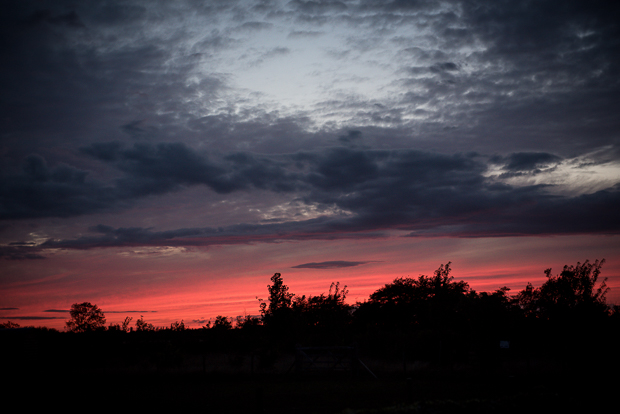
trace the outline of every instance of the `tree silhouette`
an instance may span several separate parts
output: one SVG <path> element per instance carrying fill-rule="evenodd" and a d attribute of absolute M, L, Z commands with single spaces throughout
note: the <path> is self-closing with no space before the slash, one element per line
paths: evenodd
<path fill-rule="evenodd" d="M 121 330 L 125 332 L 129 332 L 131 328 L 129 326 L 133 318 L 128 316 L 127 316 L 121 325 Z"/>
<path fill-rule="evenodd" d="M 143 316 L 141 314 L 140 318 L 136 322 L 136 330 L 142 332 L 149 331 L 153 331 L 156 329 L 155 328 L 152 324 L 148 323 L 144 320 Z"/>
<path fill-rule="evenodd" d="M 217 315 L 219 316 L 216 316 L 215 320 L 211 329 L 220 330 L 228 330 L 232 329 L 232 322 L 226 317 L 221 315 Z"/>
<path fill-rule="evenodd" d="M 574 266 L 565 265 L 561 273 L 552 277 L 551 268 L 545 270 L 547 281 L 539 288 L 534 288 L 529 282 L 524 290 L 517 295 L 517 301 L 527 315 L 556 320 L 559 319 L 588 318 L 606 314 L 610 311 L 604 297 L 609 290 L 606 284 L 607 277 L 598 283 L 601 269 L 605 259 L 591 263 L 587 259 L 583 264 L 579 262 Z"/>
<path fill-rule="evenodd" d="M 180 322 L 176 321 L 172 323 L 171 322 L 170 330 L 179 332 L 184 331 L 187 329 L 185 325 L 183 320 Z"/>
<path fill-rule="evenodd" d="M 127 333 L 131 331 L 131 329 L 129 326 L 130 323 L 133 318 L 127 316 L 121 324 L 110 324 L 108 328 L 109 331 L 119 332 L 123 332 Z"/>
<path fill-rule="evenodd" d="M 416 279 L 412 278 L 398 278 L 371 294 L 368 301 L 360 304 L 356 314 L 367 322 L 387 326 L 403 328 L 423 325 L 443 323 L 452 318 L 469 289 L 468 283 L 461 281 L 455 282 L 450 274 L 451 270 L 449 261 L 444 267 L 443 263 L 434 273 L 432 277 L 421 275 Z"/>
<path fill-rule="evenodd" d="M 70 312 L 71 319 L 65 322 L 67 329 L 72 332 L 82 332 L 93 331 L 101 329 L 105 326 L 106 319 L 104 314 L 99 307 L 88 302 L 81 303 L 76 303 L 72 305 Z"/>
<path fill-rule="evenodd" d="M 260 318 L 247 314 L 243 316 L 237 316 L 235 319 L 235 329 L 252 329 L 253 327 L 260 326 L 261 322 Z"/>
<path fill-rule="evenodd" d="M 342 328 L 351 321 L 351 306 L 346 304 L 345 301 L 348 291 L 346 285 L 341 289 L 338 282 L 331 284 L 328 295 L 323 294 L 316 296 L 299 296 L 294 298 L 292 302 L 292 309 L 295 316 L 296 323 L 306 327 L 329 328 Z"/>
<path fill-rule="evenodd" d="M 291 314 L 292 299 L 294 294 L 289 292 L 289 287 L 283 283 L 283 280 L 280 273 L 276 273 L 270 278 L 273 284 L 267 286 L 269 294 L 267 301 L 266 302 L 259 298 L 261 317 L 264 325 L 272 327 L 283 327 L 288 324 Z"/>

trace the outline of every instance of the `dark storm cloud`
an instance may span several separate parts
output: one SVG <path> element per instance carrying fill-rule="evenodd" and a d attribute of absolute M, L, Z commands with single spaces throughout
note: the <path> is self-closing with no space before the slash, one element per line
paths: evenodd
<path fill-rule="evenodd" d="M 118 228 L 100 224 L 89 229 L 94 234 L 70 240 L 51 239 L 37 246 L 17 245 L 4 247 L 22 255 L 40 255 L 47 248 L 88 249 L 98 247 L 143 246 L 198 246 L 295 240 L 381 237 L 384 230 L 411 230 L 411 236 L 445 235 L 467 237 L 520 235 L 600 233 L 614 234 L 620 231 L 620 221 L 617 212 L 620 207 L 620 192 L 618 187 L 579 196 L 551 196 L 544 186 L 512 187 L 484 175 L 488 170 L 486 158 L 474 153 L 451 155 L 412 150 L 376 150 L 339 147 L 268 157 L 239 152 L 226 155 L 215 161 L 180 144 L 136 145 L 127 148 L 109 144 L 86 147 L 85 152 L 116 167 L 125 174 L 109 192 L 117 197 L 119 202 L 149 194 L 163 194 L 187 186 L 202 185 L 222 194 L 260 189 L 291 194 L 299 200 L 327 211 L 334 208 L 347 214 L 324 215 L 310 220 L 255 224 L 248 223 L 221 227 L 201 227 L 159 231 L 149 228 Z M 520 171 L 558 160 L 553 154 L 517 153 L 501 159 L 509 169 Z M 32 158 L 25 169 L 31 182 L 47 183 L 54 174 L 39 158 Z M 56 214 L 57 205 L 42 200 L 41 206 L 51 205 L 50 214 Z"/>
<path fill-rule="evenodd" d="M 232 41 L 218 31 L 207 32 L 193 44 L 181 49 L 177 44 L 183 36 L 183 26 L 173 36 L 154 30 L 172 11 L 156 12 L 157 7 L 144 3 L 124 4 L 117 2 L 98 3 L 91 8 L 65 2 L 14 2 L 4 5 L 0 23 L 0 60 L 6 63 L 0 66 L 0 88 L 3 92 L 0 101 L 0 123 L 4 144 L 21 156 L 25 155 L 26 147 L 39 146 L 41 150 L 49 148 L 51 144 L 87 142 L 93 130 L 116 139 L 124 138 L 120 131 L 142 140 L 146 130 L 152 137 L 170 130 L 180 130 L 195 109 L 195 98 L 206 104 L 224 87 L 226 75 L 211 73 L 192 78 L 193 72 L 213 52 L 232 45 Z"/>
<path fill-rule="evenodd" d="M 41 250 L 35 245 L 30 246 L 26 246 L 19 248 L 14 247 L 10 246 L 0 246 L 0 259 L 13 260 L 36 260 L 45 259 L 45 256 L 38 253 Z"/>
<path fill-rule="evenodd" d="M 488 0 L 453 2 L 400 1 L 325 1 L 263 2 L 185 2 L 163 3 L 108 1 L 89 7 L 71 2 L 8 2 L 2 17 L 0 60 L 11 63 L 0 67 L 0 86 L 2 90 L 0 127 L 19 158 L 34 151 L 22 147 L 39 143 L 41 155 L 51 142 L 92 142 L 98 137 L 159 141 L 181 136 L 230 148 L 240 143 L 272 151 L 282 140 L 307 126 L 304 116 L 248 122 L 257 119 L 258 107 L 246 112 L 245 118 L 223 111 L 213 115 L 212 107 L 230 87 L 230 74 L 209 72 L 210 62 L 221 58 L 216 54 L 241 46 L 242 36 L 213 24 L 231 17 L 234 26 L 250 32 L 277 29 L 284 20 L 302 16 L 356 28 L 349 49 L 337 52 L 363 67 L 363 51 L 380 50 L 385 43 L 402 45 L 395 68 L 402 90 L 384 103 L 353 96 L 321 104 L 317 114 L 350 108 L 351 126 L 372 124 L 383 127 L 384 143 L 392 139 L 400 146 L 410 146 L 412 139 L 439 146 L 448 141 L 451 151 L 492 146 L 491 152 L 513 152 L 525 149 L 572 154 L 594 145 L 619 144 L 617 136 L 620 86 L 618 78 L 619 49 L 618 8 L 610 3 L 557 2 L 540 1 L 526 7 L 523 2 L 499 2 Z M 188 16 L 199 18 L 205 29 L 198 36 L 184 25 Z M 424 36 L 394 36 L 396 28 L 419 28 Z M 311 25 L 288 33 L 313 36 L 319 32 Z M 175 30 L 150 30 L 161 26 Z M 408 115 L 417 116 L 413 124 Z"/>
<path fill-rule="evenodd" d="M 123 148 L 120 144 L 113 142 L 84 147 L 82 151 L 102 161 L 112 162 L 122 171 L 126 173 L 127 177 L 118 181 L 118 191 L 127 192 L 132 196 L 163 193 L 175 190 L 182 186 L 202 184 L 207 186 L 219 193 L 227 193 L 249 188 L 268 189 L 274 191 L 292 191 L 296 186 L 296 176 L 285 169 L 283 164 L 265 157 L 243 152 L 230 153 L 215 162 L 181 143 L 137 144 L 129 148 Z"/>
<path fill-rule="evenodd" d="M 94 157 L 103 161 L 115 161 L 119 158 L 123 144 L 119 142 L 104 142 L 100 143 L 94 143 L 88 147 L 84 147 L 80 149 L 83 153 Z"/>
<path fill-rule="evenodd" d="M 401 106 L 418 117 L 415 123 L 402 124 L 405 116 L 387 116 L 367 110 L 356 112 L 355 122 L 389 125 L 387 133 L 396 135 L 401 128 L 414 128 L 420 139 L 457 145 L 467 143 L 476 150 L 492 148 L 502 152 L 513 152 L 526 148 L 572 155 L 587 148 L 611 144 L 618 146 L 618 122 L 616 114 L 620 111 L 620 82 L 616 74 L 620 66 L 620 26 L 616 23 L 620 18 L 620 7 L 603 2 L 586 3 L 579 1 L 562 2 L 542 1 L 533 3 L 477 0 L 464 2 L 408 1 L 364 1 L 359 4 L 360 14 L 350 5 L 351 24 L 364 28 L 365 37 L 356 40 L 368 44 L 370 38 L 379 46 L 386 40 L 401 47 L 399 58 L 402 90 L 388 106 Z M 401 35 L 388 38 L 398 27 L 419 27 L 425 35 Z M 352 108 L 365 102 L 348 100 L 347 104 Z M 350 50 L 340 50 L 345 56 Z"/>
<path fill-rule="evenodd" d="M 369 263 L 373 263 L 368 261 L 327 261 L 323 262 L 314 262 L 297 265 L 291 268 L 298 268 L 321 269 L 331 269 L 340 268 L 353 267 L 363 265 Z"/>
<path fill-rule="evenodd" d="M 460 66 L 452 62 L 442 62 L 440 63 L 435 64 L 429 69 L 433 72 L 451 72 L 458 71 Z"/>
<path fill-rule="evenodd" d="M 27 21 L 28 24 L 35 25 L 46 23 L 57 25 L 64 25 L 77 28 L 81 28 L 85 26 L 80 20 L 76 12 L 72 11 L 65 14 L 53 15 L 52 11 L 48 10 L 37 10 L 31 14 Z"/>
<path fill-rule="evenodd" d="M 530 197 L 515 198 L 514 204 L 504 206 L 500 214 L 490 214 L 486 217 L 478 217 L 474 216 L 467 220 L 448 222 L 433 227 L 417 229 L 408 236 L 415 237 L 422 237 L 430 235 L 441 236 L 480 237 L 522 236 L 531 235 L 572 234 L 617 234 L 620 230 L 620 220 L 614 212 L 620 207 L 620 187 L 616 186 L 606 190 L 571 198 L 565 197 Z"/>
<path fill-rule="evenodd" d="M 37 154 L 27 157 L 20 172 L 0 177 L 0 219 L 16 219 L 40 217 L 70 217 L 128 206 L 133 200 L 150 195 L 163 194 L 179 190 L 187 186 L 204 185 L 221 194 L 253 188 L 282 192 L 291 192 L 299 185 L 296 174 L 285 169 L 281 162 L 247 153 L 230 153 L 215 162 L 181 143 L 151 144 L 136 144 L 127 148 L 117 142 L 105 143 L 97 143 L 81 149 L 83 153 L 115 166 L 126 175 L 110 185 L 87 179 L 88 172 L 61 164 L 52 168 L 48 167 L 46 160 Z"/>
<path fill-rule="evenodd" d="M 260 190 L 278 193 L 335 214 L 304 221 L 238 225 L 219 228 L 201 227 L 163 231 L 148 228 L 92 226 L 93 234 L 69 240 L 50 240 L 42 245 L 18 241 L 0 246 L 0 257 L 11 259 L 40 259 L 48 247 L 81 248 L 144 245 L 202 245 L 316 238 L 377 237 L 391 228 L 411 231 L 411 236 L 434 235 L 472 236 L 529 234 L 618 233 L 618 186 L 582 196 L 551 196 L 545 186 L 512 186 L 501 182 L 501 178 L 539 174 L 567 159 L 607 147 L 595 163 L 618 161 L 620 98 L 620 7 L 608 2 L 540 1 L 533 3 L 478 0 L 459 2 L 366 0 L 359 2 L 318 1 L 268 2 L 101 2 L 89 8 L 73 2 L 7 2 L 0 19 L 0 61 L 0 114 L 2 168 L 0 172 L 0 220 L 63 218 L 129 209 L 138 200 L 201 186 L 221 195 Z M 346 40 L 325 53 L 341 66 L 371 67 L 374 52 L 390 53 L 386 45 L 399 48 L 393 59 L 382 63 L 398 77 L 389 84 L 398 89 L 387 98 L 369 98 L 344 91 L 288 116 L 259 102 L 229 95 L 236 73 L 217 73 L 209 65 L 257 34 L 279 31 L 290 38 L 321 36 L 320 26 L 327 23 L 343 32 Z M 254 58 L 290 58 L 291 50 L 280 44 L 252 49 Z M 325 114 L 346 120 L 339 129 L 315 128 Z M 500 177 L 487 177 L 489 163 L 502 169 Z M 198 20 L 202 31 L 185 26 L 190 17 Z M 303 31 L 282 24 L 293 21 L 304 21 Z M 488 159 L 465 151 L 499 154 Z M 347 148 L 325 148 L 326 143 L 346 144 Z M 342 85 L 354 77 L 330 85 L 339 90 Z M 229 28 L 217 27 L 227 18 Z"/>
<path fill-rule="evenodd" d="M 361 139 L 362 133 L 361 131 L 357 130 L 351 130 L 346 132 L 348 134 L 339 136 L 338 139 L 341 142 L 346 144 L 351 143 L 357 140 Z"/>
<path fill-rule="evenodd" d="M 507 170 L 515 172 L 535 170 L 542 167 L 547 167 L 551 165 L 556 164 L 561 161 L 561 158 L 553 154 L 545 153 L 537 153 L 529 152 L 527 153 L 521 152 L 519 153 L 514 153 L 504 158 L 505 164 L 503 168 Z"/>
<path fill-rule="evenodd" d="M 330 220 L 322 218 L 298 222 L 292 222 L 272 224 L 241 224 L 223 227 L 187 228 L 164 231 L 154 231 L 150 228 L 116 228 L 100 225 L 90 228 L 91 232 L 101 234 L 93 236 L 85 236 L 70 240 L 50 240 L 31 249 L 38 251 L 44 251 L 49 248 L 86 249 L 108 247 L 175 246 L 205 246 L 279 242 L 289 240 L 324 240 L 380 238 L 385 237 L 384 233 L 367 231 L 362 234 L 358 230 L 348 231 L 346 223 L 341 223 L 337 220 Z"/>
<path fill-rule="evenodd" d="M 45 159 L 37 155 L 31 155 L 25 159 L 22 165 L 22 171 L 16 174 L 7 174 L 0 177 L 0 219 L 14 219 L 40 217 L 69 217 L 92 212 L 112 206 L 118 201 L 105 186 L 95 182 L 86 181 L 87 172 L 67 165 L 60 164 L 52 168 L 48 167 Z"/>

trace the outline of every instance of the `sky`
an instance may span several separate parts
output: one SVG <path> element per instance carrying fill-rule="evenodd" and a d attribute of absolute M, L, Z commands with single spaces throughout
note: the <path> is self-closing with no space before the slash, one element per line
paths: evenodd
<path fill-rule="evenodd" d="M 529 282 L 540 287 L 547 267 L 556 276 L 563 266 L 603 259 L 602 277 L 607 277 L 609 303 L 620 303 L 620 6 L 604 1 L 393 0 L 319 1 L 40 1 L 8 0 L 0 14 L 0 270 L 0 321 L 62 329 L 72 303 L 88 301 L 101 307 L 111 324 L 132 316 L 163 327 L 179 319 L 196 328 L 217 316 L 256 315 L 271 275 L 278 271 L 294 294 L 325 294 L 333 281 L 347 286 L 351 304 L 398 277 L 429 275 L 442 264 L 451 262 L 452 275 L 477 291 L 493 291 L 505 285 L 515 294 Z"/>

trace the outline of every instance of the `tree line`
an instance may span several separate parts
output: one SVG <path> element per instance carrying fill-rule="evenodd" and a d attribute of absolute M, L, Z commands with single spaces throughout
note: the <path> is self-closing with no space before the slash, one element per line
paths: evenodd
<path fill-rule="evenodd" d="M 502 338 L 515 340 L 522 344 L 532 340 L 527 337 L 535 337 L 540 343 L 549 342 L 551 334 L 582 344 L 581 334 L 590 335 L 593 329 L 605 329 L 618 325 L 620 318 L 620 307 L 606 303 L 606 295 L 609 291 L 605 278 L 601 278 L 601 269 L 605 260 L 586 261 L 575 265 L 566 265 L 559 274 L 553 275 L 551 269 L 545 270 L 546 280 L 539 288 L 528 283 L 523 290 L 511 295 L 508 287 L 502 287 L 492 292 L 475 292 L 464 280 L 456 281 L 452 275 L 451 263 L 441 264 L 432 276 L 400 277 L 376 290 L 364 301 L 351 304 L 346 301 L 348 290 L 337 282 L 331 284 L 328 293 L 308 296 L 291 293 L 280 273 L 275 273 L 267 287 L 267 299 L 259 299 L 258 316 L 246 315 L 233 318 L 220 315 L 201 328 L 211 331 L 213 335 L 226 335 L 225 332 L 243 331 L 248 341 L 255 341 L 258 336 L 283 344 L 345 344 L 355 342 L 381 353 L 390 350 L 397 352 L 414 347 L 420 352 L 432 353 L 439 346 L 445 350 L 451 346 L 461 349 L 480 347 Z M 124 332 L 189 331 L 183 321 L 173 323 L 168 327 L 155 327 L 141 316 L 133 325 L 131 317 L 126 317 L 123 323 L 106 325 L 105 313 L 96 305 L 86 302 L 72 305 L 66 331 L 78 333 L 97 331 Z M 2 327 L 18 327 L 12 321 Z"/>

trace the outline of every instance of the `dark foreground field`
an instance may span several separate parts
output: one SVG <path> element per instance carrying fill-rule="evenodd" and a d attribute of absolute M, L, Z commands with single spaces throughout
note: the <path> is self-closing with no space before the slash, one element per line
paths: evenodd
<path fill-rule="evenodd" d="M 562 335 L 550 330 L 527 331 L 530 335 L 516 335 L 507 347 L 490 336 L 485 340 L 474 338 L 468 342 L 461 337 L 436 334 L 419 335 L 408 341 L 385 335 L 376 336 L 351 346 L 329 348 L 346 349 L 348 361 L 340 371 L 308 369 L 296 364 L 302 349 L 307 354 L 322 347 L 300 347 L 264 330 L 202 330 L 135 332 L 100 331 L 75 334 L 35 328 L 1 329 L 3 396 L 5 401 L 18 401 L 21 410 L 50 410 L 57 407 L 80 411 L 248 413 L 509 413 L 547 413 L 618 412 L 617 396 L 620 355 L 617 351 L 618 332 L 614 325 L 603 329 L 571 331 Z"/>
<path fill-rule="evenodd" d="M 23 377 L 11 385 L 15 392 L 4 394 L 9 400 L 18 399 L 22 407 L 42 408 L 63 407 L 86 410 L 114 409 L 131 410 L 177 410 L 181 412 L 274 413 L 450 413 L 473 412 L 483 413 L 572 412 L 604 412 L 617 406 L 615 394 L 617 384 L 591 378 L 544 377 L 530 378 L 473 378 L 468 376 L 428 374 L 411 379 L 395 378 L 300 378 L 284 376 L 263 376 L 252 378 L 241 376 L 191 374 L 183 373 L 157 373 L 151 374 L 51 376 Z"/>
<path fill-rule="evenodd" d="M 428 363 L 417 361 L 402 361 L 397 358 L 379 359 L 361 355 L 364 363 L 376 377 L 366 370 L 335 372 L 298 372 L 289 369 L 295 358 L 291 352 L 282 352 L 265 365 L 256 357 L 253 369 L 251 356 L 223 352 L 179 353 L 165 345 L 144 354 L 127 353 L 127 342 L 115 352 L 105 353 L 102 348 L 92 347 L 92 341 L 77 341 L 75 335 L 59 349 L 47 345 L 41 349 L 21 341 L 19 349 L 6 349 L 3 377 L 11 383 L 2 390 L 6 401 L 19 401 L 21 408 L 48 409 L 59 407 L 88 411 L 117 410 L 142 412 L 151 411 L 230 413 L 515 413 L 543 412 L 548 413 L 614 412 L 617 407 L 617 359 L 592 355 L 588 364 L 577 364 L 563 359 L 499 358 L 480 364 Z"/>

